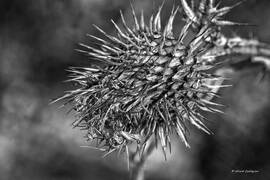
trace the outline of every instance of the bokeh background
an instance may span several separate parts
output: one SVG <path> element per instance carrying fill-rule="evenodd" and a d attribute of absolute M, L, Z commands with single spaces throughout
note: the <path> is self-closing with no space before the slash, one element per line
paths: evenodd
<path fill-rule="evenodd" d="M 59 104 L 49 105 L 50 100 L 59 96 L 63 95 L 64 91 L 72 88 L 72 84 L 64 83 L 68 74 L 65 70 L 70 66 L 89 66 L 92 62 L 84 56 L 74 51 L 78 42 L 91 43 L 91 40 L 84 35 L 88 33 L 100 36 L 91 24 L 97 24 L 108 32 L 114 33 L 110 19 L 120 22 L 119 17 L 119 9 L 122 9 L 126 16 L 127 21 L 132 24 L 131 19 L 129 1 L 123 0 L 0 0 L 0 6 L 0 169 L 0 180 L 85 180 L 128 179 L 125 157 L 118 157 L 114 154 L 104 158 L 100 152 L 79 146 L 90 144 L 83 139 L 84 133 L 77 129 L 72 129 L 73 114 L 66 114 L 69 108 L 59 109 Z M 247 66 L 239 69 L 233 76 L 232 82 L 233 87 L 221 91 L 223 98 L 218 100 L 225 104 L 225 115 L 209 115 L 209 121 L 208 125 L 215 134 L 211 136 L 206 135 L 192 127 L 189 138 L 192 149 L 187 149 L 179 141 L 175 140 L 172 153 L 165 162 L 161 153 L 157 151 L 151 156 L 146 167 L 146 179 L 213 180 L 254 180 L 265 180 L 270 179 L 270 79 L 268 73 L 261 82 L 257 78 L 261 70 L 257 67 Z M 233 10 L 228 18 L 240 22 L 249 22 L 258 26 L 246 27 L 238 27 L 227 31 L 247 37 L 253 34 L 262 41 L 270 43 L 270 0 L 246 0 L 243 4 Z M 150 0 L 135 0 L 133 3 L 137 13 L 144 9 L 147 17 L 155 10 L 162 1 Z M 168 17 L 173 1 L 167 0 L 163 13 L 164 20 Z M 247 170 L 260 171 L 254 174 L 232 173 L 232 170 Z M 181 28 L 181 23 L 177 20 L 175 28 Z M 236 0 L 229 0 L 224 3 L 229 4 L 237 2 Z M 174 3 L 179 4 L 178 0 Z"/>

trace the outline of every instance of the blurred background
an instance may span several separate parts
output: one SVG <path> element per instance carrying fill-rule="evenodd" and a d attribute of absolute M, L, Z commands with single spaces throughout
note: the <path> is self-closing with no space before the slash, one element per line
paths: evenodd
<path fill-rule="evenodd" d="M 90 180 L 128 179 L 128 174 L 125 157 L 118 157 L 114 154 L 104 158 L 100 152 L 79 146 L 90 144 L 83 139 L 84 133 L 77 129 L 72 129 L 73 115 L 66 113 L 69 108 L 59 109 L 60 104 L 49 105 L 50 100 L 63 95 L 64 91 L 73 88 L 71 84 L 63 83 L 69 74 L 64 70 L 71 66 L 89 66 L 92 62 L 84 56 L 74 51 L 79 42 L 91 43 L 91 39 L 87 38 L 85 34 L 101 35 L 91 26 L 96 24 L 108 32 L 114 33 L 110 19 L 120 22 L 119 17 L 119 9 L 122 9 L 126 16 L 127 21 L 132 25 L 129 1 L 123 0 L 0 0 L 0 6 L 0 151 L 0 180 Z M 224 98 L 217 100 L 226 105 L 225 109 L 225 115 L 208 115 L 209 119 L 208 125 L 215 135 L 206 135 L 192 127 L 189 138 L 192 149 L 185 148 L 183 144 L 175 139 L 172 153 L 165 162 L 162 153 L 157 151 L 151 156 L 146 166 L 146 179 L 199 180 L 242 180 L 265 180 L 270 179 L 270 110 L 270 81 L 269 74 L 260 82 L 257 77 L 262 69 L 250 66 L 238 70 L 234 75 L 232 81 L 233 87 L 221 91 Z M 229 19 L 239 22 L 248 22 L 258 26 L 248 27 L 239 27 L 228 31 L 247 37 L 253 32 L 260 40 L 270 43 L 270 0 L 246 0 L 243 4 L 237 7 L 228 15 Z M 147 18 L 157 7 L 162 1 L 150 0 L 135 0 L 133 3 L 137 13 L 144 9 Z M 164 20 L 168 17 L 174 0 L 167 0 L 163 13 Z M 254 170 L 259 172 L 251 174 L 237 173 L 232 173 L 232 170 Z M 175 29 L 181 28 L 180 22 L 175 22 Z M 226 4 L 236 3 L 236 0 L 227 0 Z M 176 4 L 180 3 L 176 0 Z"/>

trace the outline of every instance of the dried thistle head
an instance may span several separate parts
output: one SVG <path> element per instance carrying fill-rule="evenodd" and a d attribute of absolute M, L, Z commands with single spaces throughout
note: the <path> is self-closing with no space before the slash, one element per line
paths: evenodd
<path fill-rule="evenodd" d="M 128 27 L 121 11 L 120 13 L 124 29 L 120 29 L 116 23 L 111 20 L 117 31 L 117 37 L 108 34 L 99 27 L 95 26 L 105 39 L 89 35 L 100 42 L 101 46 L 97 49 L 87 45 L 81 44 L 87 50 L 79 50 L 91 58 L 102 62 L 102 65 L 82 68 L 71 68 L 72 75 L 70 80 L 78 83 L 81 87 L 69 92 L 58 100 L 64 99 L 73 104 L 73 108 L 77 115 L 77 120 L 72 125 L 87 130 L 87 138 L 96 140 L 103 150 L 110 152 L 125 149 L 127 145 L 133 142 L 137 143 L 139 149 L 143 150 L 146 143 L 151 137 L 155 137 L 161 144 L 163 150 L 171 146 L 170 136 L 176 133 L 185 144 L 189 146 L 186 136 L 188 131 L 187 124 L 191 124 L 209 134 L 211 133 L 204 123 L 203 111 L 214 112 L 221 112 L 215 107 L 220 105 L 212 102 L 210 97 L 217 96 L 213 89 L 222 87 L 222 85 L 210 85 L 209 81 L 218 80 L 222 78 L 213 74 L 211 70 L 215 68 L 215 64 L 210 64 L 206 58 L 201 58 L 203 54 L 210 50 L 215 44 L 209 39 L 220 24 L 201 24 L 191 41 L 186 42 L 185 39 L 192 29 L 193 21 L 187 21 L 178 36 L 173 31 L 173 23 L 180 7 L 172 8 L 171 14 L 164 27 L 161 26 L 161 20 L 162 4 L 156 13 L 146 23 L 143 12 L 138 19 L 132 6 L 134 27 Z M 186 1 L 182 1 L 183 8 L 188 9 Z M 184 11 L 189 18 L 191 9 Z"/>

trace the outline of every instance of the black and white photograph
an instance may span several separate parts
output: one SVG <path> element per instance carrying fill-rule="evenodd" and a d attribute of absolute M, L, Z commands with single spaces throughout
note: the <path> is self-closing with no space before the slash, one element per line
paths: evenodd
<path fill-rule="evenodd" d="M 270 9 L 270 0 L 0 0 L 0 180 L 270 180 Z"/>

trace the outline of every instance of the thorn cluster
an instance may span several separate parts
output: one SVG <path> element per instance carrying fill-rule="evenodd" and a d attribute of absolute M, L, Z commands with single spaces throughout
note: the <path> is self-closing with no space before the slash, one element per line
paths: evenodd
<path fill-rule="evenodd" d="M 171 135 L 176 133 L 188 148 L 189 146 L 186 135 L 188 131 L 188 124 L 192 124 L 206 133 L 211 133 L 204 123 L 203 111 L 212 112 L 221 112 L 217 107 L 222 105 L 212 102 L 212 98 L 203 98 L 217 96 L 214 89 L 227 86 L 222 84 L 212 85 L 208 82 L 222 80 L 222 77 L 212 74 L 212 69 L 216 67 L 216 63 L 210 63 L 207 57 L 201 58 L 215 46 L 215 42 L 212 37 L 217 35 L 222 26 L 236 24 L 229 21 L 222 20 L 222 16 L 229 12 L 232 7 L 218 8 L 214 1 L 201 0 L 197 9 L 192 1 L 192 7 L 184 0 L 180 0 L 185 14 L 185 24 L 181 30 L 180 34 L 175 34 L 173 24 L 175 18 L 179 12 L 179 7 L 173 7 L 170 16 L 163 28 L 161 24 L 162 3 L 157 12 L 146 23 L 143 11 L 138 19 L 133 6 L 131 6 L 134 23 L 134 27 L 130 28 L 127 24 L 121 11 L 120 12 L 123 28 L 122 30 L 112 19 L 111 21 L 117 32 L 117 36 L 109 35 L 99 27 L 94 27 L 106 38 L 100 38 L 92 35 L 88 35 L 101 43 L 100 48 L 96 48 L 81 43 L 86 50 L 79 50 L 94 59 L 100 61 L 103 65 L 81 68 L 71 68 L 72 75 L 70 80 L 79 84 L 80 88 L 69 92 L 57 100 L 66 99 L 68 103 L 73 103 L 73 108 L 77 115 L 77 119 L 72 125 L 87 130 L 87 138 L 96 140 L 102 150 L 110 152 L 117 150 L 121 151 L 127 149 L 127 145 L 133 142 L 137 143 L 138 149 L 142 151 L 150 138 L 155 137 L 156 143 L 160 142 L 162 149 L 171 148 Z M 191 30 L 194 35 L 194 28 L 196 33 L 190 41 L 184 41 Z"/>
<path fill-rule="evenodd" d="M 195 29 L 199 29 L 203 26 L 208 25 L 214 25 L 218 28 L 225 26 L 245 25 L 247 24 L 242 23 L 238 23 L 226 20 L 223 19 L 223 15 L 224 16 L 228 13 L 234 8 L 242 3 L 242 1 L 239 2 L 232 6 L 230 6 L 219 8 L 220 4 L 221 3 L 215 4 L 215 0 L 200 0 L 200 1 L 196 8 L 196 4 L 194 0 L 191 0 L 191 2 L 192 6 L 190 7 L 187 2 L 186 0 L 181 0 L 182 6 L 183 4 L 183 9 L 185 12 L 186 17 L 185 20 L 192 23 L 192 27 Z"/>

